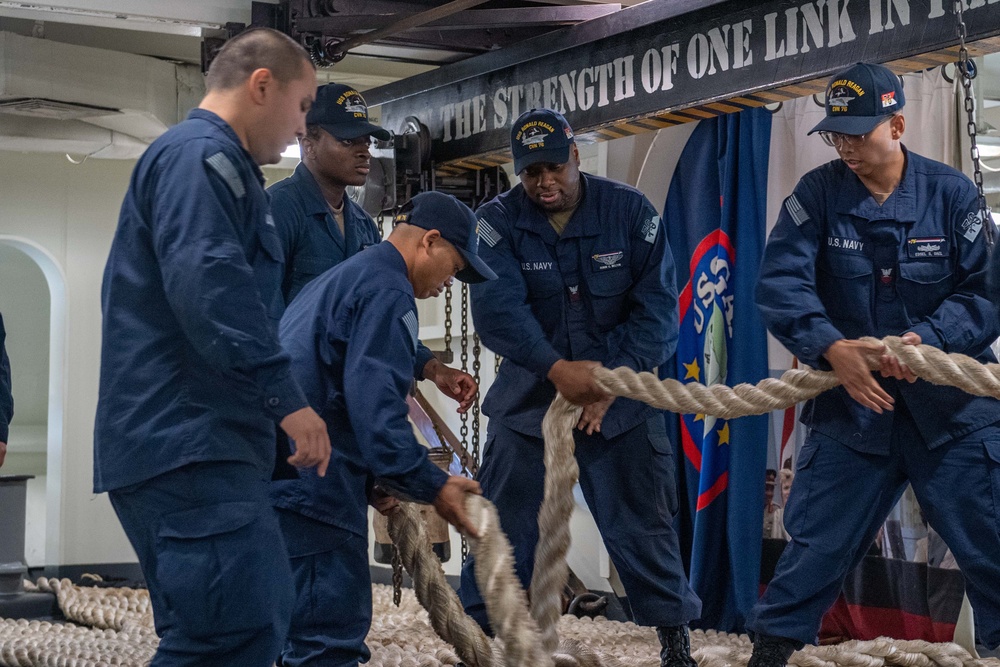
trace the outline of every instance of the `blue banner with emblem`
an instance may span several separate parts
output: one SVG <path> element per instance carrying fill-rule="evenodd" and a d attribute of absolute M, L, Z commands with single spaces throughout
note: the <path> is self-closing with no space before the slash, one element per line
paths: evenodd
<path fill-rule="evenodd" d="M 666 198 L 664 219 L 678 274 L 680 330 L 676 354 L 661 373 L 684 382 L 733 385 L 744 382 L 755 383 L 768 376 L 766 330 L 756 311 L 753 294 L 765 241 L 766 194 L 771 115 L 762 108 L 701 121 L 682 152 Z M 702 619 L 696 626 L 742 632 L 747 615 L 758 596 L 764 484 L 768 442 L 768 416 L 725 420 L 703 415 L 674 416 L 678 454 L 679 491 L 682 509 L 678 527 L 692 585 L 703 601 Z"/>

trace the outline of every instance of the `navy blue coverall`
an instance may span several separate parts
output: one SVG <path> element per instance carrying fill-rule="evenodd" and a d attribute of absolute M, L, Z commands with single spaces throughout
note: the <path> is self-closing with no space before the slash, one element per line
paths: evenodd
<path fill-rule="evenodd" d="M 371 622 L 371 586 L 368 562 L 367 497 L 371 478 L 420 502 L 433 502 L 448 476 L 427 458 L 427 450 L 416 441 L 407 418 L 406 396 L 411 386 L 416 355 L 418 325 L 414 295 L 403 258 L 391 243 L 382 243 L 347 260 L 308 284 L 289 306 L 280 323 L 280 340 L 291 356 L 293 372 L 313 406 L 328 425 L 333 451 L 326 476 L 321 478 L 312 470 L 299 471 L 299 478 L 273 481 L 272 492 L 291 557 L 298 599 L 282 660 L 285 666 L 352 666 L 370 657 L 364 642 Z"/>
<path fill-rule="evenodd" d="M 0 442 L 8 443 L 9 425 L 12 419 L 14 406 L 12 394 L 11 371 L 8 357 L 5 346 L 6 332 L 4 326 L 2 315 L 0 315 Z"/>
<path fill-rule="evenodd" d="M 300 163 L 290 177 L 274 184 L 267 190 L 271 197 L 271 207 L 286 261 L 281 289 L 286 303 L 290 303 L 306 284 L 337 264 L 368 247 L 380 243 L 381 237 L 374 221 L 359 205 L 345 195 L 343 199 L 345 233 L 342 234 L 316 181 L 304 163 Z"/>
<path fill-rule="evenodd" d="M 94 443 L 94 490 L 107 492 L 137 555 L 149 588 L 160 645 L 152 665 L 271 665 L 280 651 L 292 608 L 292 580 L 286 550 L 267 489 L 275 457 L 275 423 L 307 404 L 277 338 L 277 324 L 283 307 L 280 289 L 282 255 L 263 186 L 264 176 L 231 127 L 212 112 L 198 109 L 155 141 L 138 161 L 127 192 L 104 275 L 102 360 Z"/>
<path fill-rule="evenodd" d="M 345 195 L 343 199 L 345 233 L 342 234 L 314 177 L 304 164 L 300 163 L 290 177 L 272 185 L 268 190 L 277 232 L 282 246 L 285 265 L 281 286 L 285 304 L 289 304 L 306 284 L 346 259 L 367 248 L 381 242 L 379 231 L 373 219 L 356 203 Z M 421 379 L 424 366 L 433 358 L 433 353 L 421 343 L 418 348 L 414 377 Z"/>
<path fill-rule="evenodd" d="M 804 407 L 802 420 L 811 430 L 799 458 L 784 523 L 791 540 L 765 593 L 750 615 L 749 630 L 808 643 L 815 641 L 823 613 L 834 603 L 846 576 L 859 562 L 909 481 L 928 520 L 951 548 L 965 577 L 981 642 L 993 648 L 1000 640 L 1000 402 L 918 380 L 914 384 L 874 374 L 880 384 L 895 400 L 895 409 L 880 415 L 855 402 L 841 386 L 824 393 Z M 785 203 L 766 247 L 756 299 L 767 328 L 797 357 L 812 367 L 831 368 L 822 356 L 836 340 L 917 332 L 925 344 L 995 364 L 996 360 L 989 347 L 1000 335 L 997 305 L 988 297 L 987 276 L 1000 254 L 989 258 L 974 185 L 959 171 L 907 151 L 904 176 L 893 194 L 879 207 L 861 181 L 839 159 L 805 174 Z"/>
<path fill-rule="evenodd" d="M 582 199 L 561 236 L 554 231 L 542 210 L 529 200 L 520 184 L 479 208 L 480 254 L 500 279 L 470 286 L 475 327 L 487 347 L 504 357 L 497 379 L 486 396 L 483 411 L 491 418 L 479 478 L 484 495 L 498 507 L 501 525 L 513 545 L 518 576 L 526 589 L 531 580 L 538 534 L 537 517 L 543 494 L 544 463 L 541 419 L 555 395 L 554 385 L 545 378 L 556 360 L 596 360 L 611 368 L 622 366 L 648 372 L 671 356 L 677 340 L 677 296 L 672 259 L 658 213 L 640 192 L 626 185 L 581 173 Z M 662 414 L 644 404 L 620 397 L 613 403 L 602 421 L 601 432 L 589 436 L 575 430 L 581 488 L 624 586 L 636 623 L 655 626 L 676 626 L 699 617 L 701 604 L 687 582 L 672 521 L 677 509 L 673 456 Z M 461 597 L 467 611 L 487 628 L 485 609 L 475 583 L 472 558 L 463 566 Z"/>

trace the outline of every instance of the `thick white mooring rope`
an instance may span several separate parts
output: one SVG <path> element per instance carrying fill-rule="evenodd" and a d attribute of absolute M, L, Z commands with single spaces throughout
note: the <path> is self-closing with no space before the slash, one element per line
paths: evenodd
<path fill-rule="evenodd" d="M 476 556 L 476 576 L 498 639 L 491 642 L 464 613 L 441 568 L 415 510 L 405 508 L 390 520 L 390 530 L 413 579 L 416 593 L 430 614 L 430 624 L 455 650 L 429 634 L 412 592 L 405 592 L 401 608 L 391 607 L 388 587 L 374 587 L 375 620 L 368 638 L 373 667 L 436 667 L 456 664 L 460 658 L 471 667 L 658 667 L 658 644 L 653 630 L 631 624 L 560 616 L 560 595 L 567 577 L 565 558 L 569 545 L 568 521 L 573 509 L 572 488 L 578 476 L 572 432 L 581 410 L 557 396 L 544 420 L 546 478 L 534 577 L 531 586 L 532 609 L 514 574 L 510 547 L 498 524 L 495 508 L 479 496 L 468 496 L 467 509 L 481 534 L 471 545 Z M 33 621 L 0 620 L 0 665 L 7 667 L 140 667 L 149 663 L 157 644 L 146 590 L 82 588 L 63 581 L 39 579 L 38 588 L 56 593 L 66 618 L 92 627 Z M 787 371 L 780 379 L 729 388 L 657 380 L 652 374 L 597 368 L 594 378 L 607 392 L 678 412 L 733 418 L 788 407 L 838 385 L 834 374 L 808 370 Z M 958 645 L 882 639 L 808 648 L 793 654 L 789 662 L 798 667 L 933 667 L 1000 667 L 1000 659 L 976 659 Z M 1000 397 L 1000 364 L 983 365 L 963 355 L 949 355 L 928 346 L 906 346 L 895 336 L 883 340 L 888 350 L 925 380 L 959 387 L 971 394 Z M 748 660 L 753 646 L 745 635 L 695 631 L 691 633 L 692 653 L 701 667 L 741 667 Z"/>
<path fill-rule="evenodd" d="M 574 457 L 573 431 L 582 410 L 558 395 L 543 420 L 546 476 L 544 498 L 539 515 L 539 540 L 535 554 L 535 566 L 531 587 L 531 613 L 537 624 L 545 655 L 559 655 L 557 625 L 561 612 L 561 594 L 569 574 L 564 560 L 570 544 L 569 521 L 574 505 L 572 489 L 580 473 Z M 834 373 L 811 370 L 789 370 L 779 379 L 766 379 L 757 385 L 744 384 L 733 387 L 661 380 L 651 373 L 637 373 L 625 367 L 616 369 L 597 368 L 594 372 L 597 383 L 611 395 L 635 399 L 659 408 L 687 414 L 702 414 L 729 419 L 783 409 L 812 398 L 840 383 Z M 899 337 L 884 338 L 885 352 L 910 367 L 918 377 L 937 384 L 955 386 L 975 395 L 1000 397 L 1000 364 L 984 365 L 965 355 L 949 354 L 927 345 L 905 345 Z M 512 625 L 525 614 L 522 599 L 511 591 L 498 589 L 483 592 L 492 625 L 504 643 L 530 644 L 537 629 L 523 624 Z M 831 650 L 838 658 L 838 664 L 862 667 L 885 663 L 895 650 L 885 643 L 862 643 L 837 647 L 807 648 L 799 657 L 801 667 L 818 667 L 829 662 Z M 479 554 L 475 547 L 477 581 L 482 589 L 479 571 L 492 572 L 499 567 L 490 553 Z M 512 667 L 532 667 L 543 663 L 507 653 L 506 664 Z M 477 498 L 466 506 L 470 512 L 477 511 L 482 499 Z M 515 639 L 504 630 L 528 632 L 524 638 Z M 869 360 L 873 370 L 880 366 L 876 355 Z M 927 651 L 941 651 L 932 645 L 924 643 Z M 455 647 L 462 656 L 468 651 L 463 647 Z M 861 340 L 878 343 L 878 339 L 866 338 Z M 487 529 L 500 529 L 489 523 Z M 502 584 L 516 586 L 516 581 Z"/>

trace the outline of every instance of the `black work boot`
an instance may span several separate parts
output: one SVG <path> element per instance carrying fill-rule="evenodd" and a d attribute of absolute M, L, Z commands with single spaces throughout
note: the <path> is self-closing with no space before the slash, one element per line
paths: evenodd
<path fill-rule="evenodd" d="M 677 626 L 666 626 L 656 628 L 657 635 L 662 647 L 660 654 L 661 667 L 697 667 L 697 662 L 691 657 L 689 634 L 687 624 Z"/>
<path fill-rule="evenodd" d="M 786 638 L 761 634 L 757 634 L 754 639 L 753 651 L 747 667 L 785 667 L 789 658 L 794 651 L 802 647 L 801 642 Z"/>

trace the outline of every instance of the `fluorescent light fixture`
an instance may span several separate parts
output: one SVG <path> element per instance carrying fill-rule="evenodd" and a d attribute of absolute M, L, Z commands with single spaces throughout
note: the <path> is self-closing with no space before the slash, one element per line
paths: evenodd
<path fill-rule="evenodd" d="M 300 148 L 297 142 L 288 146 L 285 151 L 282 152 L 281 157 L 286 158 L 301 159 L 300 152 Z"/>

